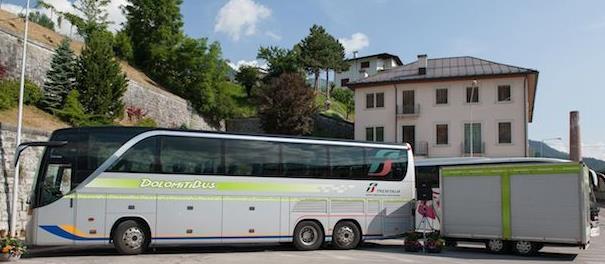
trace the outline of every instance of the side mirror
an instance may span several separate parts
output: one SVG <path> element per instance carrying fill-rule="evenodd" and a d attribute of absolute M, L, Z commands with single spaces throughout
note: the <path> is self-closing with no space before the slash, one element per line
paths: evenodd
<path fill-rule="evenodd" d="M 67 144 L 67 141 L 49 141 L 47 142 L 29 142 L 21 143 L 17 148 L 15 152 L 13 167 L 16 167 L 17 164 L 19 159 L 22 152 L 29 147 L 59 147 L 63 146 Z"/>

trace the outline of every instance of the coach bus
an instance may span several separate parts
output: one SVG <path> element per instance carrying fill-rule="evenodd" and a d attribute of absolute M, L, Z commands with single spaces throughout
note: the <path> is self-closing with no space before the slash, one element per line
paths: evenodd
<path fill-rule="evenodd" d="M 24 143 L 19 151 L 28 146 L 46 146 L 30 200 L 31 218 L 27 228 L 27 243 L 36 246 L 113 244 L 120 254 L 139 254 L 150 246 L 215 243 L 290 242 L 299 250 L 316 250 L 326 241 L 338 249 L 354 249 L 363 239 L 378 239 L 399 236 L 413 228 L 414 170 L 413 156 L 409 145 L 291 137 L 158 129 L 115 127 L 69 128 L 55 131 L 48 142 Z"/>

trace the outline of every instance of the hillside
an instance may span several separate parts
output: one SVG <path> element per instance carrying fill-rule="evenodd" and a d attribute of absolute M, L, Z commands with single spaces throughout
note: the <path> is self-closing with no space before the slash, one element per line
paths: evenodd
<path fill-rule="evenodd" d="M 529 140 L 529 145 L 531 156 L 538 157 L 543 157 L 563 159 L 568 159 L 569 157 L 568 153 L 559 151 L 540 141 Z M 583 159 L 589 167 L 598 171 L 605 171 L 605 161 L 595 158 L 587 157 Z M 541 148 L 544 153 L 540 154 Z"/>
<path fill-rule="evenodd" d="M 343 120 L 354 121 L 354 112 L 350 113 L 347 118 L 346 106 L 342 103 L 333 99 L 330 100 L 331 102 L 330 108 L 326 110 L 324 104 L 326 100 L 326 96 L 320 92 L 315 98 L 315 101 L 319 108 L 321 114 Z"/>
<path fill-rule="evenodd" d="M 29 24 L 28 37 L 31 40 L 55 49 L 60 44 L 64 37 L 60 34 L 47 28 L 31 22 Z M 24 31 L 24 23 L 23 19 L 12 13 L 2 10 L 0 10 L 0 30 L 1 30 L 22 36 Z M 139 70 L 125 62 L 121 62 L 122 69 L 130 80 L 136 81 L 142 84 L 146 84 L 152 88 L 164 90 L 164 89 Z M 85 44 L 79 41 L 72 40 L 71 45 L 72 50 L 77 54 L 79 54 Z"/>
<path fill-rule="evenodd" d="M 69 125 L 63 122 L 56 117 L 49 114 L 33 106 L 24 105 L 23 120 L 23 126 L 25 127 L 51 131 L 62 128 L 69 127 Z M 0 123 L 10 124 L 16 126 L 17 122 L 18 109 L 16 108 L 0 111 Z"/>

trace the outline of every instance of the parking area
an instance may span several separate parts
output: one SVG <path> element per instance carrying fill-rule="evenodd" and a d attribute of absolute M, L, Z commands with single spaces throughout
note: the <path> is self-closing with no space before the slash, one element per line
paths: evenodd
<path fill-rule="evenodd" d="M 328 249 L 303 252 L 294 250 L 290 245 L 236 246 L 217 246 L 190 248 L 159 248 L 142 255 L 134 256 L 118 256 L 113 248 L 59 249 L 51 249 L 33 250 L 29 256 L 21 260 L 22 263 L 85 263 L 89 264 L 98 263 L 138 263 L 143 264 L 166 263 L 238 263 L 297 264 L 324 263 L 328 264 L 351 263 L 439 263 L 447 264 L 478 263 L 572 263 L 594 264 L 605 263 L 605 233 L 593 239 L 591 246 L 586 250 L 581 250 L 577 248 L 553 247 L 545 247 L 538 255 L 531 257 L 523 257 L 511 255 L 496 255 L 488 253 L 481 245 L 463 244 L 456 248 L 449 248 L 439 254 L 408 253 L 403 251 L 401 240 L 368 241 L 359 249 L 347 251 L 333 250 Z M 602 207 L 601 219 L 605 219 L 605 211 Z M 605 224 L 601 222 L 601 230 L 605 230 Z"/>

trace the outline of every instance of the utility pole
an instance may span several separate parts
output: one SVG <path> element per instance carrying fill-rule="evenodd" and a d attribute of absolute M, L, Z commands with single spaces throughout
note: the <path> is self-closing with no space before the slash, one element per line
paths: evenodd
<path fill-rule="evenodd" d="M 29 12 L 30 0 L 26 0 L 26 4 L 25 23 L 23 43 L 21 70 L 19 95 L 18 112 L 18 120 L 16 140 L 16 148 L 20 145 L 21 141 L 21 136 L 23 113 L 23 101 L 24 91 L 25 73 L 28 36 Z M 19 163 L 17 162 L 15 167 L 12 198 L 11 207 L 11 214 L 10 231 L 11 237 L 16 237 L 17 233 L 16 229 L 17 213 L 17 208 L 19 180 Z"/>

